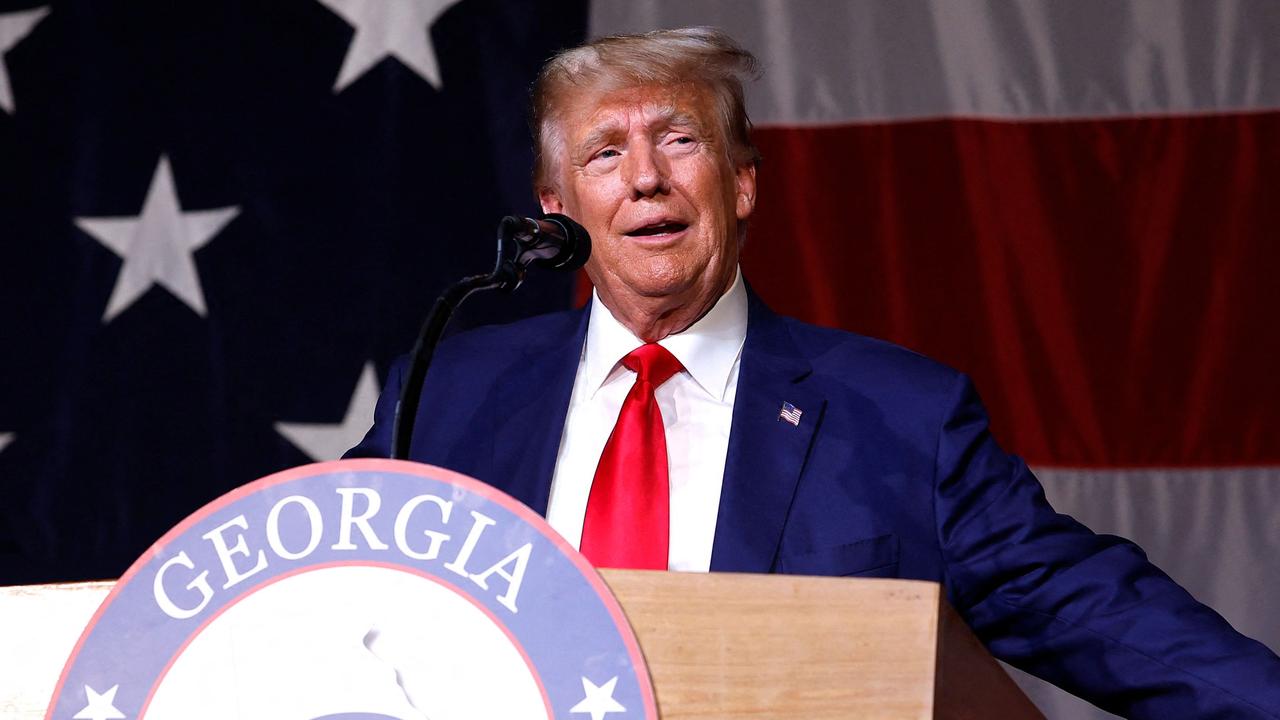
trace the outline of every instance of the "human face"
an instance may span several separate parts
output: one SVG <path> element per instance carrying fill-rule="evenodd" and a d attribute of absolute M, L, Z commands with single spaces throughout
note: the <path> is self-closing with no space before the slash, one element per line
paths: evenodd
<path fill-rule="evenodd" d="M 617 318 L 646 340 L 681 331 L 701 317 L 732 284 L 738 262 L 739 226 L 753 212 L 755 196 L 754 165 L 733 166 L 711 93 L 700 87 L 642 86 L 604 92 L 582 93 L 566 99 L 567 110 L 559 118 L 560 149 L 553 186 L 539 192 L 543 210 L 567 214 L 583 225 L 592 237 L 592 254 L 586 269 L 602 300 Z"/>

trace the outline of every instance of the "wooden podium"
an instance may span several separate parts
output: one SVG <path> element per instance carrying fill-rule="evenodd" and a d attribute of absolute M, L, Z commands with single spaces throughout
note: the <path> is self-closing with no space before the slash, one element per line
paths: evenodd
<path fill-rule="evenodd" d="M 1043 717 L 947 605 L 937 584 L 917 581 L 604 570 L 603 575 L 621 603 L 637 635 L 651 673 L 662 717 L 667 720 L 687 718 L 999 718 L 1011 720 Z M 111 588 L 111 582 L 0 588 L 0 717 L 15 720 L 42 718 L 62 667 L 86 623 Z"/>

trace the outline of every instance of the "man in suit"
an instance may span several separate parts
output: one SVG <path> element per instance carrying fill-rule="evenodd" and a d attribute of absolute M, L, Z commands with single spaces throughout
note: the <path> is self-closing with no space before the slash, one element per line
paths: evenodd
<path fill-rule="evenodd" d="M 441 346 L 425 383 L 410 456 L 485 480 L 528 504 L 598 566 L 915 578 L 935 581 L 995 655 L 1111 710 L 1136 717 L 1280 717 L 1280 659 L 1189 596 L 1128 541 L 1093 533 L 1050 507 L 1025 463 L 1004 453 L 988 433 L 985 411 L 965 376 L 893 345 L 776 316 L 749 290 L 738 269 L 738 253 L 755 203 L 757 160 L 743 103 L 742 79 L 754 73 L 753 58 L 720 32 L 690 29 L 602 39 L 550 59 L 534 88 L 535 186 L 544 211 L 564 213 L 584 224 L 594 241 L 587 269 L 596 293 L 588 308 L 465 333 Z M 386 456 L 402 367 L 395 367 L 379 404 L 374 427 L 353 455 Z"/>

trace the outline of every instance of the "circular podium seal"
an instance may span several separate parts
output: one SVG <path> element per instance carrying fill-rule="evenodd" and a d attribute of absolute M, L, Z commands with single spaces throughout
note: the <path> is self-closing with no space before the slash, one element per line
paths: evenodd
<path fill-rule="evenodd" d="M 658 718 L 654 694 L 636 639 L 618 603 L 593 568 L 533 511 L 489 486 L 448 470 L 404 461 L 350 460 L 305 466 L 272 475 L 239 488 L 197 511 L 158 541 L 125 573 L 84 631 L 63 670 L 46 716 L 47 720 L 445 720 L 466 718 L 623 720 Z"/>

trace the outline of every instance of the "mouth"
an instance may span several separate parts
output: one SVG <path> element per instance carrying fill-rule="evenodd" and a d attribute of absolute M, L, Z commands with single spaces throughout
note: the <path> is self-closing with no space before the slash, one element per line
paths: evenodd
<path fill-rule="evenodd" d="M 665 220 L 645 225 L 624 233 L 627 237 L 658 237 L 674 235 L 682 232 L 690 226 L 686 223 Z"/>

